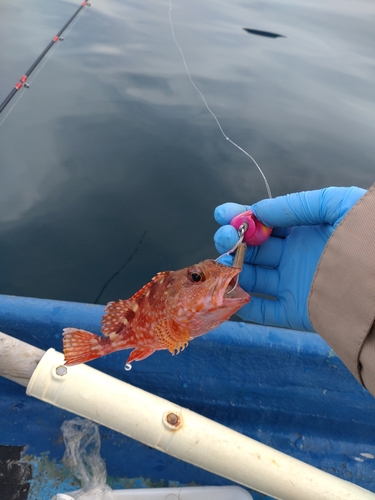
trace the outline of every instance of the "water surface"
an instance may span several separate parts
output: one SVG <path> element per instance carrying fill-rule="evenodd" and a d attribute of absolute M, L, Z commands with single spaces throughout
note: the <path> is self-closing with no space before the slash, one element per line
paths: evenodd
<path fill-rule="evenodd" d="M 30 89 L 21 90 L 15 101 L 0 116 L 0 121 L 11 111 L 0 126 L 0 293 L 92 302 L 110 276 L 120 269 L 138 246 L 138 250 L 100 297 L 101 303 L 129 296 L 159 271 L 184 267 L 200 260 L 217 256 L 212 238 L 217 226 L 212 216 L 215 206 L 228 200 L 249 204 L 267 196 L 263 180 L 250 160 L 226 141 L 190 82 L 171 33 L 168 1 L 141 2 L 112 0 L 104 2 L 92 1 L 30 80 Z M 298 2 L 220 0 L 175 0 L 172 5 L 173 26 L 193 78 L 220 121 L 226 134 L 254 157 L 265 172 L 274 195 L 335 185 L 356 185 L 367 188 L 374 182 L 375 132 L 374 85 L 375 7 L 371 0 Z M 0 29 L 0 101 L 4 97 L 80 4 L 74 1 L 29 0 L 19 4 L 5 0 L 1 4 Z M 247 33 L 244 28 L 281 34 L 281 38 L 269 38 Z"/>

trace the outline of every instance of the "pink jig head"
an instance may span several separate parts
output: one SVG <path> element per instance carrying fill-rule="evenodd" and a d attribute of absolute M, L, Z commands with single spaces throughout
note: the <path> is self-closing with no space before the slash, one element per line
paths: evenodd
<path fill-rule="evenodd" d="M 244 233 L 243 242 L 250 246 L 258 246 L 264 243 L 269 237 L 271 233 L 272 228 L 266 226 L 259 221 L 255 216 L 251 209 L 236 216 L 231 220 L 230 224 L 238 230 L 242 224 L 246 224 L 248 226 Z"/>

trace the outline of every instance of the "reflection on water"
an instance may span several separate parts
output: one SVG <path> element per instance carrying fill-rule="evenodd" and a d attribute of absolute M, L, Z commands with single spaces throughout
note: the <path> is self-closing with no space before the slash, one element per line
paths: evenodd
<path fill-rule="evenodd" d="M 285 36 L 283 35 L 278 34 L 265 31 L 257 30 L 248 28 L 244 28 L 245 31 L 249 33 L 254 35 L 267 37 L 270 38 L 276 38 L 281 37 L 285 38 Z"/>
<path fill-rule="evenodd" d="M 215 205 L 228 201 L 249 203 L 268 196 L 262 179 L 252 162 L 225 140 L 190 83 L 171 34 L 167 1 L 144 3 L 114 0 L 94 3 L 82 14 L 33 79 L 0 129 L 0 293 L 93 302 L 108 279 L 126 263 L 146 231 L 139 249 L 105 289 L 100 302 L 128 297 L 160 270 L 181 268 L 216 254 L 211 237 L 217 228 L 212 216 Z M 214 0 L 182 2 L 178 0 L 172 3 L 175 31 L 193 77 L 230 138 L 253 155 L 268 177 L 273 195 L 331 185 L 358 185 L 367 188 L 374 180 L 374 35 L 371 17 L 375 9 L 371 0 L 337 6 L 336 0 L 305 3 L 267 1 L 248 5 L 239 1 Z M 42 0 L 20 6 L 9 0 L 3 1 L 0 22 L 1 64 L 0 101 L 77 8 L 75 0 L 52 3 Z M 250 36 L 243 28 L 250 26 L 253 30 L 282 34 L 285 38 Z"/>

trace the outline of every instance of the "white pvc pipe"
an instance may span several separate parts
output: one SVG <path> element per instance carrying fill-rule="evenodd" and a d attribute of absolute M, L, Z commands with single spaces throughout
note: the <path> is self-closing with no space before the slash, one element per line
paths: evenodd
<path fill-rule="evenodd" d="M 238 483 L 281 500 L 375 500 L 375 494 L 297 460 L 215 422 L 161 398 L 111 377 L 83 364 L 67 368 L 62 366 L 64 356 L 50 348 L 41 360 L 31 378 L 27 390 L 27 394 L 91 420 L 124 434 L 152 447 Z"/>

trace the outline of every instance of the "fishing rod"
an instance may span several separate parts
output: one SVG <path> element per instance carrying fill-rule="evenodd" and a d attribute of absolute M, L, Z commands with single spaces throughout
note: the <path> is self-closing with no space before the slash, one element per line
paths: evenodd
<path fill-rule="evenodd" d="M 14 96 L 22 87 L 29 88 L 29 86 L 26 82 L 28 78 L 34 70 L 39 64 L 52 47 L 54 46 L 56 42 L 63 40 L 62 36 L 63 33 L 77 16 L 81 11 L 84 7 L 92 5 L 88 2 L 84 0 L 76 11 L 57 34 L 53 38 L 44 50 L 34 62 L 28 70 L 18 81 L 12 90 L 9 94 L 0 105 L 0 113 L 1 113 Z"/>

